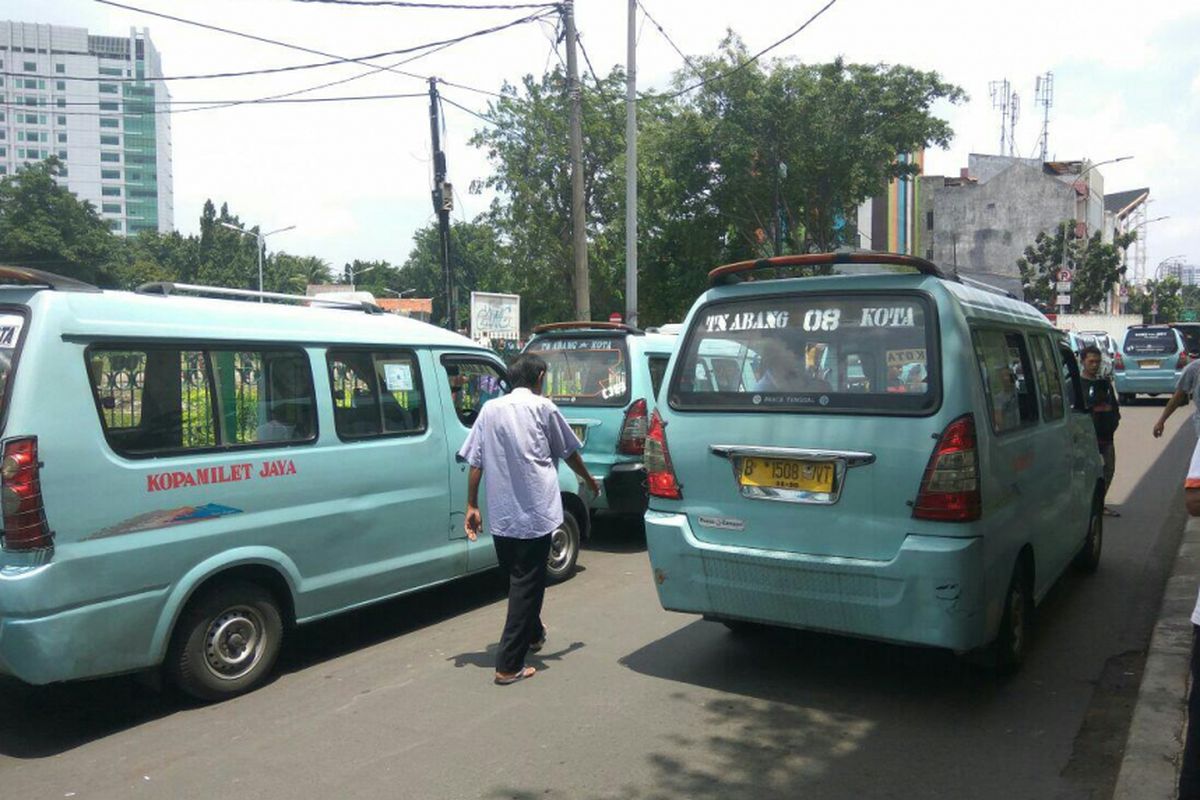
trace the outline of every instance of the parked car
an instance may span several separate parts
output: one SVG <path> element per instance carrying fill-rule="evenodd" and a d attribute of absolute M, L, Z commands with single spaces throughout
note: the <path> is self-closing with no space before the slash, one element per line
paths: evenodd
<path fill-rule="evenodd" d="M 1102 470 L 1092 422 L 1084 403 L 1077 361 L 1065 338 L 1032 305 L 969 286 L 920 258 L 880 253 L 841 253 L 782 257 L 730 265 L 710 272 L 711 287 L 693 304 L 645 443 L 651 503 L 645 517 L 648 551 L 659 599 L 664 609 L 700 614 L 736 629 L 755 622 L 987 654 L 1000 669 L 1014 669 L 1026 654 L 1033 609 L 1072 561 L 1088 572 L 1097 568 L 1102 544 Z M 724 381 L 697 380 L 715 351 L 741 365 Z M 857 273 L 764 280 L 757 272 L 788 267 Z"/>
<path fill-rule="evenodd" d="M 544 393 L 560 406 L 569 424 L 583 443 L 582 457 L 592 475 L 602 484 L 602 494 L 589 500 L 591 509 L 642 516 L 647 506 L 646 477 L 643 456 L 647 421 L 654 409 L 666 366 L 676 343 L 677 335 L 648 333 L 619 322 L 558 322 L 537 327 L 525 350 L 546 359 L 548 370 Z"/>
<path fill-rule="evenodd" d="M 1200 322 L 1176 322 L 1168 324 L 1179 332 L 1183 338 L 1184 344 L 1190 360 L 1194 360 L 1200 357 Z"/>
<path fill-rule="evenodd" d="M 291 624 L 302 624 L 496 566 L 490 536 L 469 542 L 463 530 L 467 469 L 454 458 L 482 404 L 503 391 L 504 365 L 495 355 L 461 336 L 357 302 L 296 299 L 312 307 L 190 296 L 185 293 L 280 301 L 283 296 L 166 284 L 148 285 L 137 293 L 104 291 L 47 273 L 0 267 L 0 306 L 0 407 L 3 411 L 0 474 L 4 524 L 0 560 L 0 671 L 33 685 L 162 667 L 185 692 L 213 701 L 251 690 L 267 678 Z M 558 579 L 569 576 L 589 515 L 564 477 L 565 522 L 555 536 L 575 543 L 566 561 L 552 562 Z"/>
<path fill-rule="evenodd" d="M 1139 393 L 1154 396 L 1173 393 L 1182 370 L 1188 363 L 1189 359 L 1181 333 L 1176 329 L 1166 325 L 1140 325 L 1128 327 L 1114 360 L 1114 384 L 1121 403 L 1131 402 Z"/>

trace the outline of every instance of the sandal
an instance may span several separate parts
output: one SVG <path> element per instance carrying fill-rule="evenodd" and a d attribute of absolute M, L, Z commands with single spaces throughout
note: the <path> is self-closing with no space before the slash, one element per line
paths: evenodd
<path fill-rule="evenodd" d="M 531 677 L 536 673 L 536 669 L 532 667 L 526 666 L 516 673 L 509 675 L 503 675 L 497 672 L 494 678 L 494 684 L 502 686 L 507 686 Z"/>

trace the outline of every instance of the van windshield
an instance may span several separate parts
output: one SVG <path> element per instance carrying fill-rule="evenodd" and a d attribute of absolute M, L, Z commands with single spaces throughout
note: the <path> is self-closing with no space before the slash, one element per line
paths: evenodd
<path fill-rule="evenodd" d="M 924 297 L 913 294 L 826 296 L 808 295 L 739 300 L 712 304 L 697 311 L 672 380 L 668 399 L 673 408 L 702 410 L 734 408 L 757 411 L 927 413 L 937 407 L 941 395 L 933 331 L 934 313 Z"/>
<path fill-rule="evenodd" d="M 1174 354 L 1177 349 L 1177 342 L 1175 332 L 1171 329 L 1149 329 L 1145 330 L 1130 330 L 1126 336 L 1124 346 L 1124 353 L 1138 355 L 1155 355 Z"/>
<path fill-rule="evenodd" d="M 534 339 L 526 350 L 543 358 L 548 366 L 543 393 L 556 403 L 580 406 L 624 406 L 628 398 L 628 352 L 623 336 L 545 337 Z"/>

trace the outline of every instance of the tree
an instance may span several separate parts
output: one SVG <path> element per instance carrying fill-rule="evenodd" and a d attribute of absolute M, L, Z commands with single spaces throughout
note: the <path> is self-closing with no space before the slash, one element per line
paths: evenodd
<path fill-rule="evenodd" d="M 497 230 L 485 220 L 452 223 L 450 257 L 453 264 L 459 302 L 458 317 L 465 325 L 470 318 L 469 300 L 471 291 L 512 292 L 521 290 L 518 278 L 511 269 L 506 250 L 501 244 Z M 437 225 L 429 225 L 414 233 L 414 246 L 400 271 L 397 286 L 414 290 L 414 296 L 433 298 L 432 319 L 446 320 L 445 290 L 440 255 L 440 242 Z M 535 298 L 523 295 L 522 315 L 526 322 L 529 318 L 528 306 Z"/>
<path fill-rule="evenodd" d="M 1146 282 L 1144 290 L 1130 295 L 1127 308 L 1130 313 L 1141 314 L 1144 320 L 1159 322 L 1170 322 L 1180 320 L 1184 306 L 1183 287 L 1178 277 L 1168 275 L 1157 281 L 1151 280 Z"/>
<path fill-rule="evenodd" d="M 308 286 L 316 284 L 328 284 L 331 279 L 331 271 L 327 262 L 313 256 L 297 256 L 280 251 L 269 256 L 264 267 L 265 282 L 269 290 L 294 294 L 305 294 Z"/>
<path fill-rule="evenodd" d="M 1054 284 L 1058 270 L 1065 267 L 1072 271 L 1071 307 L 1077 312 L 1086 313 L 1095 309 L 1124 274 L 1123 252 L 1136 238 L 1136 232 L 1118 235 L 1112 244 L 1103 243 L 1100 231 L 1096 231 L 1089 239 L 1078 236 L 1076 222 L 1066 219 L 1058 224 L 1052 233 L 1041 232 L 1017 262 L 1027 301 L 1052 306 L 1057 293 Z"/>
<path fill-rule="evenodd" d="M 55 156 L 45 161 L 20 167 L 14 174 L 0 178 L 0 262 L 40 269 L 100 285 L 112 285 L 114 239 L 107 226 L 90 203 L 80 202 L 67 188 L 56 181 L 62 170 L 62 164 Z"/>

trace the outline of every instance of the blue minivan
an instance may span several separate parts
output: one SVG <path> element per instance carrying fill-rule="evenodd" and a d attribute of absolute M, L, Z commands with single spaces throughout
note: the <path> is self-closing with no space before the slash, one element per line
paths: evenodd
<path fill-rule="evenodd" d="M 136 293 L 105 291 L 47 273 L 0 266 L 0 336 L 0 511 L 0 673 L 38 684 L 163 667 L 176 684 L 195 697 L 214 701 L 250 690 L 266 679 L 290 627 L 495 567 L 497 555 L 487 534 L 472 543 L 465 535 L 466 466 L 454 459 L 482 405 L 503 391 L 504 364 L 496 355 L 459 335 L 364 304 L 171 284 L 149 284 Z M 557 580 L 569 576 L 590 517 L 572 482 L 561 476 L 564 519 L 551 567 Z"/>
<path fill-rule="evenodd" d="M 549 365 L 544 393 L 558 405 L 583 445 L 581 455 L 591 474 L 602 484 L 602 493 L 589 501 L 590 508 L 641 517 L 647 506 L 646 477 L 643 455 L 648 418 L 656 408 L 656 401 L 677 335 L 647 332 L 621 323 L 584 321 L 538 325 L 524 351 L 543 357 Z"/>
<path fill-rule="evenodd" d="M 1165 325 L 1136 325 L 1128 328 L 1121 340 L 1119 349 L 1114 358 L 1114 383 L 1120 402 L 1129 403 L 1138 393 L 1153 396 L 1173 393 L 1183 368 L 1187 365 L 1189 358 L 1183 337 L 1175 328 Z"/>
<path fill-rule="evenodd" d="M 1102 547 L 1102 469 L 1093 427 L 1081 390 L 1079 367 L 1066 339 L 1034 307 L 996 292 L 970 286 L 920 258 L 880 253 L 835 253 L 783 257 L 735 264 L 710 272 L 712 287 L 693 304 L 645 442 L 650 502 L 645 518 L 648 550 L 659 598 L 665 609 L 704 615 L 733 627 L 763 623 L 988 654 L 1001 669 L 1015 669 L 1025 654 L 1032 611 L 1071 562 L 1094 571 Z M 763 278 L 784 270 L 798 270 L 803 277 Z"/>

